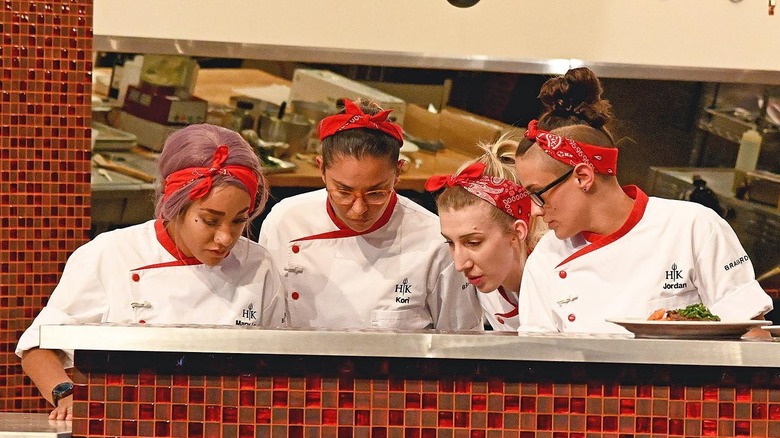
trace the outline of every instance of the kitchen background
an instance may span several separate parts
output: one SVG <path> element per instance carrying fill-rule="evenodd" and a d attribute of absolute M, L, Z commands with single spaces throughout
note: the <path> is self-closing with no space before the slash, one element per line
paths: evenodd
<path fill-rule="evenodd" d="M 13 354 L 17 338 L 45 303 L 70 252 L 90 238 L 91 222 L 90 149 L 93 31 L 93 3 L 87 0 L 37 2 L 6 0 L 2 12 L 0 129 L 3 145 L 0 155 L 0 373 L 0 411 L 47 411 L 47 406 L 22 372 L 18 358 Z M 606 96 L 613 104 L 618 123 L 613 127 L 617 138 L 621 138 L 621 181 L 639 185 L 650 192 L 655 186 L 653 167 L 734 167 L 740 138 L 728 134 L 728 128 L 744 129 L 761 114 L 760 99 L 780 98 L 778 73 L 757 75 L 761 80 L 748 83 L 736 71 L 733 80 L 721 73 L 717 80 L 661 79 L 668 70 L 639 69 L 646 77 L 601 73 L 597 63 L 594 68 L 602 77 Z M 233 66 L 259 68 L 288 80 L 298 66 L 325 68 L 359 80 L 437 84 L 451 78 L 450 105 L 521 127 L 538 113 L 538 104 L 534 99 L 541 84 L 551 73 L 504 73 L 467 65 L 465 69 L 453 69 L 451 64 L 436 68 L 404 68 L 393 63 L 369 65 L 323 63 L 331 52 L 324 51 L 321 59 L 313 60 L 310 52 L 297 61 L 284 52 L 259 59 L 197 57 L 203 68 Z M 757 240 L 766 247 L 757 252 L 775 260 L 760 260 L 763 266 L 777 263 L 777 217 L 764 214 L 759 218 L 768 230 L 748 224 L 745 231 L 764 232 Z M 777 127 L 769 125 L 758 168 L 778 172 Z M 145 53 L 144 40 L 140 39 L 127 52 Z M 735 107 L 743 108 L 742 119 L 733 116 Z M 680 193 L 689 186 L 678 184 Z"/>

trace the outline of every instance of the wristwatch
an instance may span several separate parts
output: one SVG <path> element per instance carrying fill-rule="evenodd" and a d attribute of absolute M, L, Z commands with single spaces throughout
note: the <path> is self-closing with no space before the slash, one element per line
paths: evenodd
<path fill-rule="evenodd" d="M 54 387 L 52 390 L 52 401 L 54 406 L 57 407 L 58 403 L 61 399 L 72 395 L 74 386 L 72 382 L 62 382 Z"/>

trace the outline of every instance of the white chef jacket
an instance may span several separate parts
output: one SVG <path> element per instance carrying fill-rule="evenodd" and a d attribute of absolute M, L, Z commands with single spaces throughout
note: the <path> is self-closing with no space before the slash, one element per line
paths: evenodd
<path fill-rule="evenodd" d="M 511 291 L 506 291 L 502 286 L 497 289 L 489 292 L 478 292 L 478 298 L 484 314 L 484 318 L 487 320 L 494 331 L 513 331 L 517 330 L 519 326 L 518 307 L 518 293 Z"/>
<path fill-rule="evenodd" d="M 270 251 L 276 266 L 283 270 L 282 277 L 287 289 L 290 323 L 294 327 L 335 328 L 352 328 L 478 330 L 482 328 L 481 315 L 475 290 L 455 268 L 444 240 L 439 233 L 438 217 L 407 198 L 393 193 L 385 212 L 372 228 L 360 234 L 346 227 L 329 207 L 326 189 L 322 189 L 284 199 L 273 207 L 261 227 L 259 242 Z"/>
<path fill-rule="evenodd" d="M 282 283 L 267 251 L 255 242 L 241 237 L 225 259 L 217 266 L 206 266 L 193 257 L 180 262 L 172 254 L 177 252 L 175 245 L 160 222 L 152 220 L 145 223 L 100 234 L 96 238 L 74 251 L 67 261 L 61 278 L 47 304 L 20 338 L 16 350 L 16 355 L 39 345 L 39 327 L 44 324 L 96 323 L 102 322 L 123 323 L 276 326 L 285 325 L 285 297 Z M 66 353 L 63 366 L 72 367 L 72 351 Z"/>
<path fill-rule="evenodd" d="M 635 202 L 628 220 L 618 231 L 608 236 L 579 234 L 564 240 L 557 239 L 554 233 L 547 233 L 532 252 L 526 264 L 519 294 L 520 331 L 544 331 L 610 333 L 628 333 L 622 327 L 604 320 L 608 318 L 646 318 L 658 308 L 676 309 L 701 302 L 723 320 L 749 320 L 772 309 L 772 300 L 756 282 L 752 264 L 729 224 L 710 209 L 695 203 L 649 197 L 634 185 L 623 189 Z"/>

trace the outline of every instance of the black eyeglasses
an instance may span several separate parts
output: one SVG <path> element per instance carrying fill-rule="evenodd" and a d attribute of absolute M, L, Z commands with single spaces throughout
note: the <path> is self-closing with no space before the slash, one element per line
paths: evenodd
<path fill-rule="evenodd" d="M 556 186 L 568 178 L 573 172 L 574 167 L 567 172 L 556 179 L 546 186 L 539 190 L 529 194 L 530 199 L 539 207 L 543 207 L 545 203 L 541 196 L 544 193 L 548 191 Z"/>

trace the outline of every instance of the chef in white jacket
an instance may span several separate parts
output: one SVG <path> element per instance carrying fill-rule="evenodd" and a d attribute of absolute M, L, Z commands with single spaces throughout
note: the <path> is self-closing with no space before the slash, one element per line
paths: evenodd
<path fill-rule="evenodd" d="M 695 203 L 649 197 L 636 186 L 620 187 L 616 177 L 618 151 L 603 130 L 586 125 L 568 126 L 548 132 L 539 128 L 533 120 L 525 136 L 535 143 L 515 161 L 517 173 L 534 201 L 533 214 L 543 218 L 553 232 L 544 236 L 529 257 L 524 271 L 519 300 L 521 331 L 536 330 L 570 332 L 626 333 L 625 329 L 606 320 L 613 318 L 646 318 L 656 309 L 672 310 L 701 302 L 724 321 L 759 319 L 772 308 L 771 299 L 756 282 L 751 262 L 730 226 L 712 210 Z"/>
<path fill-rule="evenodd" d="M 528 192 L 517 183 L 512 165 L 500 161 L 505 154 L 513 157 L 518 143 L 508 138 L 503 138 L 494 144 L 479 145 L 486 152 L 476 159 L 465 163 L 454 175 L 434 176 L 426 182 L 426 189 L 433 192 L 441 191 L 436 198 L 436 203 L 441 225 L 441 233 L 447 243 L 456 267 L 478 291 L 478 297 L 484 313 L 484 317 L 495 331 L 516 331 L 519 325 L 518 310 L 518 292 L 529 247 L 528 241 L 531 204 Z"/>
<path fill-rule="evenodd" d="M 169 136 L 159 160 L 160 173 L 164 178 L 157 206 L 157 219 L 139 225 L 104 233 L 76 250 L 68 260 L 60 280 L 47 304 L 19 339 L 16 352 L 22 359 L 23 368 L 47 400 L 55 406 L 50 419 L 70 419 L 72 414 L 72 383 L 63 369 L 73 366 L 73 352 L 38 349 L 40 325 L 72 323 L 205 324 L 263 326 L 281 326 L 285 324 L 285 298 L 283 285 L 267 251 L 242 235 L 248 221 L 261 212 L 269 194 L 258 159 L 251 147 L 235 132 L 212 125 L 192 125 Z"/>
<path fill-rule="evenodd" d="M 472 330 L 481 329 L 479 304 L 465 277 L 455 269 L 446 246 L 438 233 L 438 220 L 435 215 L 394 191 L 400 171 L 399 151 L 403 140 L 401 127 L 387 120 L 388 112 L 370 104 L 360 106 L 346 99 L 344 112 L 323 119 L 319 126 L 323 155 L 316 158 L 325 184 L 323 189 L 287 198 L 276 204 L 263 222 L 258 241 L 269 249 L 287 287 L 290 323 L 293 327 Z"/>

